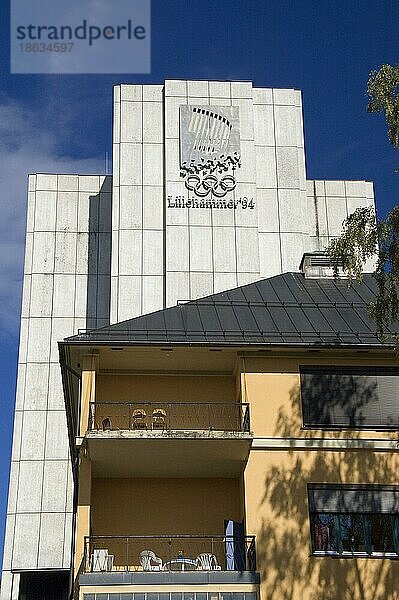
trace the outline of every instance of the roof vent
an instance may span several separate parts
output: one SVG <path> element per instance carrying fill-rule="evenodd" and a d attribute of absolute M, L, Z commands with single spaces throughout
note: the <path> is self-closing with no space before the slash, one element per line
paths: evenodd
<path fill-rule="evenodd" d="M 299 267 L 301 271 L 307 279 L 320 279 L 318 278 L 330 279 L 334 279 L 334 272 L 330 257 L 324 252 L 319 251 L 311 253 L 304 253 Z M 340 278 L 347 277 L 342 269 L 338 269 L 338 275 Z"/>

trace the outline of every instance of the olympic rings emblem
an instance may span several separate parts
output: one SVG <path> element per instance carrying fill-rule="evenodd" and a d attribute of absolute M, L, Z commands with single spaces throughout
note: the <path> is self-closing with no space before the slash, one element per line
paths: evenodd
<path fill-rule="evenodd" d="M 219 198 L 224 197 L 229 192 L 233 191 L 236 186 L 235 178 L 231 175 L 225 175 L 220 180 L 214 175 L 208 175 L 202 178 L 196 174 L 189 174 L 185 180 L 185 185 L 187 189 L 194 192 L 198 197 L 205 197 L 210 193 Z"/>

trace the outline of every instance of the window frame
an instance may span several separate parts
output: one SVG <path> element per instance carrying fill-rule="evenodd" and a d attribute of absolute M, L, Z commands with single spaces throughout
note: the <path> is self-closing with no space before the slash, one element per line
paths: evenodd
<path fill-rule="evenodd" d="M 364 425 L 360 424 L 354 425 L 339 424 L 305 423 L 305 417 L 306 412 L 302 388 L 302 374 L 313 372 L 314 373 L 329 373 L 340 372 L 344 375 L 360 375 L 362 371 L 366 374 L 372 373 L 376 374 L 380 371 L 388 375 L 395 375 L 399 377 L 399 368 L 391 366 L 373 365 L 319 365 L 299 364 L 299 375 L 300 381 L 299 385 L 300 397 L 300 404 L 302 423 L 301 430 L 342 431 L 348 430 L 351 431 L 386 431 L 390 432 L 399 430 L 399 424 L 385 425 Z"/>
<path fill-rule="evenodd" d="M 350 511 L 336 512 L 317 510 L 312 510 L 312 499 L 311 495 L 313 490 L 324 490 L 322 489 L 357 491 L 394 491 L 399 493 L 399 486 L 390 485 L 338 484 L 307 483 L 307 491 L 311 556 L 320 557 L 345 558 L 384 558 L 392 560 L 399 560 L 399 512 L 371 512 Z M 331 515 L 334 519 L 334 526 L 336 534 L 341 535 L 340 524 L 338 518 L 342 515 L 351 515 L 355 514 L 361 516 L 363 520 L 369 515 L 387 515 L 391 521 L 391 534 L 394 548 L 394 552 L 368 551 L 349 551 L 343 549 L 342 537 L 339 538 L 338 544 L 343 550 L 317 550 L 315 547 L 315 526 L 314 528 L 315 517 L 320 514 Z M 364 520 L 362 526 L 365 537 L 364 546 L 368 544 L 372 545 L 372 530 L 366 528 Z M 367 534 L 371 537 L 366 539 Z"/>

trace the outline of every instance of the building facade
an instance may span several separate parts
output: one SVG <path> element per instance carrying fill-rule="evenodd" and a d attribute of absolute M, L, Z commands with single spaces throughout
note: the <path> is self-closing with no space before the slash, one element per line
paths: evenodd
<path fill-rule="evenodd" d="M 122 85 L 114 87 L 113 176 L 37 174 L 29 176 L 23 299 L 12 458 L 1 593 L 2 600 L 23 598 L 20 573 L 67 573 L 70 567 L 74 525 L 74 489 L 57 343 L 81 330 L 101 327 L 297 269 L 303 253 L 322 249 L 331 238 L 339 234 L 343 219 L 357 207 L 373 205 L 373 185 L 366 181 L 306 181 L 301 99 L 300 91 L 254 88 L 250 82 L 172 81 L 159 85 Z"/>

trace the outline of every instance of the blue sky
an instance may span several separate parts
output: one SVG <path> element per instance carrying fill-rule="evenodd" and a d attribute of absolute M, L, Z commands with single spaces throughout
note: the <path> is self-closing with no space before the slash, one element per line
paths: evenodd
<path fill-rule="evenodd" d="M 30 75 L 11 75 L 9 71 L 9 16 L 7 2 L 3 1 L 0 5 L 0 183 L 1 195 L 0 246 L 0 396 L 2 410 L 0 445 L 0 541 L 3 537 L 6 505 L 15 387 L 24 243 L 24 229 L 26 202 L 26 173 L 31 172 L 104 172 L 104 152 L 111 154 L 112 105 L 112 85 L 121 82 L 159 83 L 168 78 L 252 80 L 257 87 L 294 87 L 302 90 L 303 98 L 307 172 L 308 179 L 364 179 L 374 181 L 377 208 L 381 217 L 396 203 L 399 189 L 399 174 L 394 173 L 399 157 L 388 144 L 383 116 L 367 114 L 365 90 L 369 72 L 384 63 L 398 64 L 398 3 L 389 1 L 307 0 L 287 2 L 283 0 L 152 0 L 152 71 L 150 75 Z"/>

